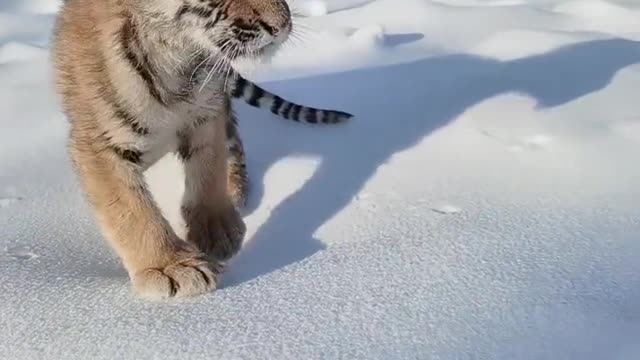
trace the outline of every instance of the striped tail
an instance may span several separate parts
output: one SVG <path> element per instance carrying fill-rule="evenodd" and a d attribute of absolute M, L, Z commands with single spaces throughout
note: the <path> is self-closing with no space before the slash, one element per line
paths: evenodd
<path fill-rule="evenodd" d="M 342 123 L 353 116 L 348 113 L 339 111 L 314 108 L 296 104 L 282 98 L 260 87 L 248 80 L 237 74 L 231 90 L 231 96 L 234 98 L 241 98 L 250 105 L 259 108 L 269 108 L 272 113 L 281 117 L 298 122 L 302 122 L 314 124 L 331 124 Z"/>

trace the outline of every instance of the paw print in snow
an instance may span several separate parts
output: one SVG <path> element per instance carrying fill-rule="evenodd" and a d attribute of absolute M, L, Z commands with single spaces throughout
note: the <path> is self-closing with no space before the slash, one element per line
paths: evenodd
<path fill-rule="evenodd" d="M 37 254 L 33 253 L 29 247 L 25 246 L 14 246 L 16 247 L 6 248 L 5 251 L 6 255 L 10 258 L 17 260 L 23 261 L 27 260 L 31 260 L 39 257 Z"/>
<path fill-rule="evenodd" d="M 445 204 L 440 206 L 432 208 L 431 210 L 440 214 L 446 215 L 459 213 L 463 210 L 462 209 L 456 206 L 448 204 Z"/>
<path fill-rule="evenodd" d="M 0 208 L 6 208 L 20 201 L 24 199 L 20 197 L 0 197 Z"/>

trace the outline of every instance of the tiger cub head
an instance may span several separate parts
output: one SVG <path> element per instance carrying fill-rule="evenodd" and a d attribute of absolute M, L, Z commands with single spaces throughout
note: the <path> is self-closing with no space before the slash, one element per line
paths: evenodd
<path fill-rule="evenodd" d="M 161 9 L 165 16 L 173 21 L 175 26 L 174 30 L 180 31 L 183 37 L 194 42 L 200 47 L 210 49 L 219 53 L 230 61 L 239 58 L 257 58 L 266 53 L 271 53 L 278 47 L 287 40 L 292 29 L 292 21 L 290 9 L 285 0 L 156 0 L 156 10 Z"/>

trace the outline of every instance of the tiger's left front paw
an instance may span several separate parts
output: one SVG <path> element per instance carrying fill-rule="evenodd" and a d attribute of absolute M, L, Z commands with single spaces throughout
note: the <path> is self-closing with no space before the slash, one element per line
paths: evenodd
<path fill-rule="evenodd" d="M 225 262 L 232 258 L 240 250 L 246 231 L 246 227 L 242 218 L 233 205 L 230 203 L 218 208 L 214 208 L 201 205 L 190 207 L 183 207 L 183 212 L 188 228 L 186 240 L 196 245 L 208 256 L 211 261 L 220 262 Z"/>

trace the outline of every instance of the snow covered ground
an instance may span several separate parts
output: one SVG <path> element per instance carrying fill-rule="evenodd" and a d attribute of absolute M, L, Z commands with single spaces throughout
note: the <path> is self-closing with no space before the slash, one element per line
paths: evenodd
<path fill-rule="evenodd" d="M 297 0 L 295 8 L 310 17 L 301 20 L 305 33 L 274 59 L 273 64 L 250 73 L 266 87 L 299 102 L 353 112 L 356 116 L 347 126 L 317 128 L 284 122 L 265 112 L 237 104 L 254 186 L 246 216 L 249 232 L 243 250 L 231 265 L 218 292 L 191 300 L 150 303 L 132 297 L 125 273 L 100 235 L 80 195 L 65 152 L 66 124 L 49 81 L 48 43 L 57 4 L 55 0 L 0 0 L 0 359 L 585 359 L 630 360 L 640 358 L 640 48 L 640 2 L 629 0 Z M 174 158 L 166 158 L 147 174 L 160 204 L 176 225 L 181 171 Z"/>

